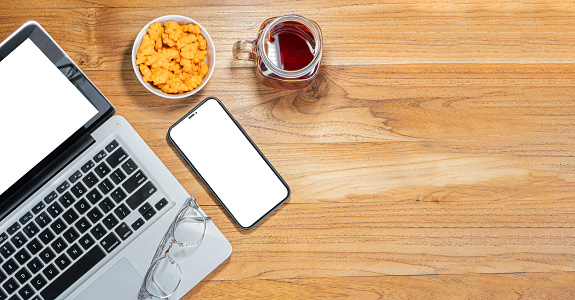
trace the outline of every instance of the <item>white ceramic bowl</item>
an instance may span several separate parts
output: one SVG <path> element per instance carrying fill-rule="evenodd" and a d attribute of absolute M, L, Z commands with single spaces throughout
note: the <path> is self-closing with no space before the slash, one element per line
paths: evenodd
<path fill-rule="evenodd" d="M 132 50 L 132 65 L 136 75 L 141 84 L 153 93 L 164 98 L 177 99 L 187 97 L 194 94 L 203 88 L 209 80 L 214 70 L 216 57 L 215 56 L 215 51 L 212 39 L 202 25 L 190 18 L 177 15 L 166 15 L 153 20 L 146 25 L 139 33 L 134 42 Z M 162 25 L 166 22 L 171 20 L 174 21 L 181 25 L 190 23 L 199 25 L 201 29 L 201 33 L 207 43 L 206 49 L 208 53 L 207 54 L 205 60 L 208 66 L 208 72 L 204 77 L 201 84 L 193 90 L 180 94 L 169 94 L 164 92 L 160 89 L 148 82 L 144 82 L 142 78 L 143 78 L 138 66 L 135 63 L 138 50 L 144 36 L 151 25 L 156 22 L 160 22 Z"/>

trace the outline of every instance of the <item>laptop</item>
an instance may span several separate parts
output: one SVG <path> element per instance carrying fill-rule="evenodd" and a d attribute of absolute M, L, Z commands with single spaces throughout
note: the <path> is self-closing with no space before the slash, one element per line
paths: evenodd
<path fill-rule="evenodd" d="M 0 44 L 0 299 L 44 300 L 67 299 L 136 299 L 145 274 L 150 265 L 157 247 L 177 212 L 189 195 L 125 119 L 115 114 L 114 107 L 37 22 L 27 22 Z M 180 298 L 231 255 L 231 245 L 210 220 L 205 238 L 199 247 L 170 252 L 181 267 L 183 275 L 179 288 L 170 299 Z"/>

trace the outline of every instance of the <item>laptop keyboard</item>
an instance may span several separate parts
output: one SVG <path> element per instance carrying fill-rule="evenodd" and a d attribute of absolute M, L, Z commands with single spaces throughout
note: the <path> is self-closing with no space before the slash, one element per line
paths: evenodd
<path fill-rule="evenodd" d="M 0 300 L 8 299 L 35 300 L 53 300 L 112 252 L 121 248 L 138 234 L 144 224 L 158 217 L 158 212 L 168 205 L 168 201 L 164 198 L 154 203 L 148 201 L 157 189 L 117 140 L 114 140 L 65 180 L 54 190 L 10 226 L 6 232 L 0 233 Z"/>

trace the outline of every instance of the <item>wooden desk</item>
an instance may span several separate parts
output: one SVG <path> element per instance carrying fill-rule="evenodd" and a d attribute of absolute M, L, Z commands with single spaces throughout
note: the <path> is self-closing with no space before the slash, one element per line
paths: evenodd
<path fill-rule="evenodd" d="M 575 297 L 575 84 L 575 7 L 572 1 L 415 1 L 403 2 L 329 0 L 325 1 L 134 1 L 29 1 L 3 1 L 0 5 L 0 35 L 2 39 L 29 19 L 39 21 L 90 77 L 200 204 L 234 246 L 232 256 L 194 289 L 184 299 L 209 298 L 477 298 L 486 299 L 547 298 L 565 299 Z M 165 136 L 170 125 L 207 96 L 216 96 L 222 100 L 293 189 L 288 203 L 250 232 L 239 229 L 180 158 Z M 131 46 L 139 30 L 152 19 L 165 14 L 183 14 L 203 24 L 215 41 L 217 67 L 210 83 L 199 93 L 184 100 L 166 100 L 150 94 L 136 79 L 130 63 Z M 311 88 L 295 92 L 268 89 L 256 82 L 253 64 L 232 59 L 231 47 L 236 40 L 254 38 L 261 23 L 270 16 L 299 13 L 319 23 L 324 33 L 324 49 L 320 80 Z"/>

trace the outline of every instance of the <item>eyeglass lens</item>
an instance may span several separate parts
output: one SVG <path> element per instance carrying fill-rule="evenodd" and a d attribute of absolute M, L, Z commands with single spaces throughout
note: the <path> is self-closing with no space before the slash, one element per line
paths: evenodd
<path fill-rule="evenodd" d="M 154 296 L 162 298 L 170 296 L 177 288 L 180 282 L 181 278 L 181 270 L 177 263 L 172 259 L 168 257 L 164 257 L 155 264 L 151 273 L 151 277 L 146 288 L 147 288 L 148 292 Z"/>
<path fill-rule="evenodd" d="M 198 210 L 191 207 L 187 207 L 184 211 L 176 224 L 176 226 L 174 234 L 174 238 L 179 245 L 185 247 L 192 247 L 197 246 L 201 242 L 204 237 L 206 228 L 206 223 L 205 216 L 201 214 Z"/>
<path fill-rule="evenodd" d="M 157 261 L 152 268 L 150 275 L 151 276 L 146 287 L 149 293 L 156 297 L 165 298 L 173 294 L 179 285 L 182 276 L 181 269 L 175 260 L 167 256 Z M 187 207 L 181 213 L 175 225 L 173 236 L 176 243 L 182 247 L 193 247 L 199 245 L 205 236 L 207 224 L 206 223 L 206 216 L 196 209 L 192 207 Z"/>

